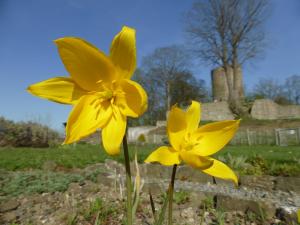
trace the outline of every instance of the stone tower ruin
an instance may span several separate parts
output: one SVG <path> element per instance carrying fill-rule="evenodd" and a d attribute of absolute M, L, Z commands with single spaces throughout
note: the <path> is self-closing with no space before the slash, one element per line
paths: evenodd
<path fill-rule="evenodd" d="M 212 92 L 214 101 L 228 101 L 229 96 L 229 92 L 227 84 L 225 72 L 223 67 L 214 68 L 211 72 Z M 243 85 L 242 72 L 241 67 L 238 68 L 237 79 L 237 88 L 238 94 L 242 99 L 244 96 L 244 90 Z M 229 75 L 230 79 L 233 79 L 233 71 L 232 67 L 227 68 Z"/>

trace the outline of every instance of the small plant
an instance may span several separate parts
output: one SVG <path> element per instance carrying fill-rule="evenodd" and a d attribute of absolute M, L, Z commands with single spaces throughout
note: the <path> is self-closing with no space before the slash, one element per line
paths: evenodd
<path fill-rule="evenodd" d="M 216 217 L 218 225 L 224 225 L 225 223 L 225 214 L 223 210 L 220 209 L 216 211 Z"/>
<path fill-rule="evenodd" d="M 177 204 L 183 204 L 189 201 L 190 197 L 189 199 L 190 194 L 188 192 L 181 190 L 179 191 L 174 193 L 174 202 Z"/>
<path fill-rule="evenodd" d="M 255 222 L 257 220 L 257 216 L 254 212 L 250 211 L 248 211 L 247 210 L 245 219 L 246 221 Z"/>
<path fill-rule="evenodd" d="M 260 221 L 263 223 L 261 224 L 265 224 L 266 213 L 264 209 L 260 206 L 259 207 L 259 211 Z"/>
<path fill-rule="evenodd" d="M 99 224 L 109 224 L 110 218 L 117 214 L 117 209 L 111 205 L 107 204 L 104 205 L 103 199 L 97 198 L 95 200 L 91 202 L 89 207 L 84 213 L 84 218 L 89 221 L 96 225 Z"/>
<path fill-rule="evenodd" d="M 75 225 L 78 219 L 78 215 L 76 214 L 74 215 L 70 215 L 67 219 L 67 224 L 70 225 Z"/>
<path fill-rule="evenodd" d="M 100 169 L 95 169 L 97 170 L 89 171 L 88 171 L 87 175 L 86 173 L 84 177 L 88 180 L 93 181 L 95 184 L 97 181 L 97 176 L 102 172 L 104 172 Z"/>
<path fill-rule="evenodd" d="M 102 200 L 100 198 L 96 198 L 95 200 L 91 202 L 89 207 L 84 213 L 84 217 L 86 220 L 90 220 L 96 212 L 100 210 L 102 207 Z"/>
<path fill-rule="evenodd" d="M 265 173 L 268 169 L 267 162 L 263 157 L 258 154 L 256 154 L 252 157 L 247 159 L 247 162 L 252 166 L 246 169 L 248 174 L 261 175 L 265 174 Z"/>
<path fill-rule="evenodd" d="M 139 135 L 138 139 L 137 139 L 139 143 L 143 143 L 146 142 L 146 138 L 144 134 L 140 134 L 142 135 Z"/>
<path fill-rule="evenodd" d="M 204 210 L 210 210 L 214 208 L 214 198 L 213 196 L 209 196 L 207 197 L 203 200 L 202 201 L 202 206 Z"/>
<path fill-rule="evenodd" d="M 249 167 L 249 163 L 247 163 L 248 157 L 246 156 L 240 155 L 242 156 L 233 156 L 229 153 L 227 153 L 227 154 L 223 156 L 219 156 L 218 159 L 225 162 L 231 167 L 237 170 L 242 171 L 246 168 Z"/>

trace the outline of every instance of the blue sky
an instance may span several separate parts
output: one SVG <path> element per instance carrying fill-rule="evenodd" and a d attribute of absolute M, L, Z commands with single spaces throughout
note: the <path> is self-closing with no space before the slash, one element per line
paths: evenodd
<path fill-rule="evenodd" d="M 77 36 L 85 39 L 107 52 L 113 37 L 124 25 L 133 26 L 137 31 L 138 64 L 143 56 L 149 54 L 155 48 L 173 44 L 185 44 L 183 13 L 191 7 L 193 0 L 126 0 L 15 0 L 0 0 L 0 25 L 1 29 L 0 42 L 0 115 L 17 121 L 24 120 L 38 120 L 55 128 L 60 128 L 62 122 L 66 120 L 70 110 L 70 106 L 62 105 L 37 98 L 28 94 L 25 90 L 28 85 L 36 82 L 56 76 L 64 76 L 68 75 L 61 62 L 54 44 L 53 39 L 65 36 Z M 300 74 L 300 0 L 285 1 L 281 0 L 272 0 L 272 13 L 265 25 L 269 42 L 264 57 L 244 67 L 244 79 L 247 87 L 251 88 L 260 78 L 271 77 L 281 81 L 293 74 Z M 193 69 L 199 78 L 204 79 L 209 83 L 210 79 L 209 72 L 211 68 L 204 65 L 198 65 Z"/>

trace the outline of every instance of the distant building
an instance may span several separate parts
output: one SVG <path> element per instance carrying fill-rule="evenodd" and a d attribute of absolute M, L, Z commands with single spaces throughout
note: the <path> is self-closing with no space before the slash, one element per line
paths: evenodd
<path fill-rule="evenodd" d="M 213 100 L 214 102 L 219 101 L 228 101 L 229 97 L 229 92 L 225 72 L 223 67 L 219 67 L 214 69 L 211 71 L 211 78 L 212 88 Z M 238 88 L 237 86 L 239 96 L 242 98 L 244 97 L 244 92 L 242 76 L 242 71 L 240 67 L 239 66 L 237 75 L 238 83 L 237 81 Z M 233 71 L 232 67 L 228 67 L 229 78 L 233 80 Z"/>

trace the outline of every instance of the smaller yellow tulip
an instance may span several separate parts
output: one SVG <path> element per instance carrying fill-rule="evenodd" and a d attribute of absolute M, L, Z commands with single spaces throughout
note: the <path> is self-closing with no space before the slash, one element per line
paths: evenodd
<path fill-rule="evenodd" d="M 160 147 L 150 154 L 145 161 L 146 163 L 154 162 L 158 162 L 163 165 L 168 166 L 179 164 L 183 161 L 183 162 L 212 176 L 224 179 L 232 180 L 236 184 L 238 184 L 238 179 L 234 172 L 227 166 L 223 163 L 209 156 L 217 152 L 221 149 L 232 139 L 238 128 L 240 120 L 233 120 L 217 122 L 198 127 L 200 120 L 200 103 L 192 100 L 192 104 L 184 111 L 177 107 L 175 104 L 170 111 L 167 122 L 167 131 L 171 147 L 165 146 Z"/>

